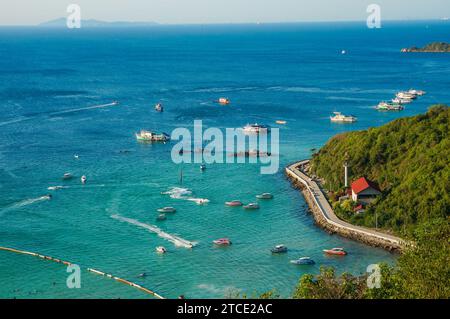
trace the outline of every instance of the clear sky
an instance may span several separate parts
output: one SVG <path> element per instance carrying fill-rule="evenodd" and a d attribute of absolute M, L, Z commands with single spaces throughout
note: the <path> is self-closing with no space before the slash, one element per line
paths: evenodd
<path fill-rule="evenodd" d="M 366 12 L 367 5 L 372 3 L 379 4 L 381 8 L 382 19 L 391 20 L 429 19 L 450 17 L 450 0 L 68 0 L 0 0 L 0 25 L 33 25 L 41 22 L 67 16 L 66 9 L 69 4 L 74 3 L 81 6 L 82 19 L 95 19 L 109 21 L 152 21 L 160 23 L 180 24 L 187 23 L 231 23 L 254 22 L 284 22 L 366 20 L 368 14 Z"/>

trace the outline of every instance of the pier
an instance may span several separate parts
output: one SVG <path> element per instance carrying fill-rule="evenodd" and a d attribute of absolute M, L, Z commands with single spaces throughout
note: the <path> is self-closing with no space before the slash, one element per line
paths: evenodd
<path fill-rule="evenodd" d="M 140 285 L 135 283 L 116 276 L 114 276 L 92 268 L 87 268 L 87 272 L 88 271 L 92 273 L 110 278 L 118 282 L 128 285 L 137 289 L 153 296 L 159 299 L 166 299 L 154 291 L 153 291 Z M 37 253 L 22 250 L 6 247 L 1 247 L 0 245 L 0 250 L 6 251 L 19 254 L 26 255 L 34 256 L 42 259 L 51 261 L 69 266 L 75 263 L 73 263 L 49 256 L 44 255 Z"/>
<path fill-rule="evenodd" d="M 303 160 L 290 165 L 286 167 L 285 172 L 288 178 L 293 182 L 294 186 L 300 188 L 313 214 L 316 223 L 323 228 L 331 233 L 336 233 L 344 237 L 362 242 L 372 246 L 380 247 L 391 251 L 395 251 L 399 252 L 406 246 L 406 242 L 401 238 L 364 227 L 353 225 L 338 218 L 335 214 L 330 204 L 318 184 L 310 177 L 302 171 L 299 167 L 309 163 L 309 160 Z"/>

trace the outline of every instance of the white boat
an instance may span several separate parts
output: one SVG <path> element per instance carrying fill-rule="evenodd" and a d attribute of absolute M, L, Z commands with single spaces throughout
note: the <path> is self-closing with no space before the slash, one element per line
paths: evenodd
<path fill-rule="evenodd" d="M 403 110 L 403 106 L 401 104 L 397 104 L 382 102 L 381 102 L 377 105 L 376 109 L 378 110 L 395 111 Z"/>
<path fill-rule="evenodd" d="M 62 178 L 64 180 L 68 180 L 73 178 L 73 175 L 70 173 L 65 173 Z"/>
<path fill-rule="evenodd" d="M 163 107 L 161 103 L 157 103 L 155 106 L 155 110 L 158 112 L 163 112 Z"/>
<path fill-rule="evenodd" d="M 243 128 L 244 133 L 255 133 L 257 134 L 262 133 L 266 133 L 270 132 L 270 127 L 269 127 L 265 125 L 261 125 L 257 123 L 253 123 L 255 124 L 248 124 L 245 126 Z"/>
<path fill-rule="evenodd" d="M 397 98 L 391 99 L 392 103 L 397 104 L 408 104 L 412 102 L 412 100 L 410 99 L 401 98 L 395 97 Z"/>
<path fill-rule="evenodd" d="M 417 96 L 418 95 L 407 92 L 398 92 L 396 95 L 397 98 L 406 99 L 415 99 Z"/>
<path fill-rule="evenodd" d="M 333 112 L 334 116 L 330 116 L 330 120 L 333 122 L 337 122 L 350 123 L 354 122 L 358 119 L 355 116 L 351 115 L 345 115 L 340 112 Z"/>
<path fill-rule="evenodd" d="M 138 141 L 150 142 L 157 141 L 161 141 L 163 142 L 168 141 L 170 140 L 170 136 L 168 134 L 164 133 L 157 133 L 149 131 L 143 130 L 139 131 L 141 132 L 135 134 Z"/>
<path fill-rule="evenodd" d="M 279 244 L 281 245 L 278 245 L 271 249 L 271 252 L 275 254 L 278 253 L 286 253 L 288 249 L 287 248 L 285 245 Z"/>
<path fill-rule="evenodd" d="M 270 193 L 263 193 L 255 196 L 257 197 L 255 198 L 260 199 L 273 199 L 273 195 Z"/>
<path fill-rule="evenodd" d="M 165 207 L 157 209 L 158 212 L 163 213 L 175 213 L 176 211 L 177 210 L 173 207 Z"/>
<path fill-rule="evenodd" d="M 162 246 L 158 246 L 157 248 L 156 246 L 156 252 L 159 253 L 163 254 L 167 252 L 166 248 Z"/>
<path fill-rule="evenodd" d="M 410 94 L 420 96 L 424 95 L 426 92 L 422 90 L 419 90 L 411 89 L 407 92 Z"/>
<path fill-rule="evenodd" d="M 230 100 L 227 98 L 221 97 L 220 99 L 219 97 L 218 103 L 224 105 L 230 104 Z"/>
<path fill-rule="evenodd" d="M 87 177 L 84 175 L 80 177 L 82 178 L 80 179 L 82 184 L 85 184 L 87 180 Z"/>

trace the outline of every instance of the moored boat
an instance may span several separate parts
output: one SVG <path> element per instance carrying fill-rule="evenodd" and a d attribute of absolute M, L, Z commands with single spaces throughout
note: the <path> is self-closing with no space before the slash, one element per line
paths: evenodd
<path fill-rule="evenodd" d="M 73 175 L 70 173 L 65 173 L 62 178 L 64 180 L 68 180 L 73 178 Z"/>
<path fill-rule="evenodd" d="M 230 100 L 227 98 L 221 97 L 220 99 L 219 97 L 218 103 L 224 105 L 230 104 Z"/>
<path fill-rule="evenodd" d="M 242 207 L 245 209 L 250 210 L 260 209 L 259 208 L 261 207 L 256 203 L 250 203 Z"/>
<path fill-rule="evenodd" d="M 260 199 L 273 199 L 273 195 L 270 193 L 263 193 L 255 196 L 257 197 L 255 198 Z"/>
<path fill-rule="evenodd" d="M 163 213 L 175 213 L 176 211 L 177 210 L 173 207 L 165 207 L 157 209 L 158 212 Z"/>
<path fill-rule="evenodd" d="M 212 242 L 216 245 L 223 246 L 227 246 L 231 245 L 231 241 L 227 238 L 221 238 L 216 240 L 215 240 Z"/>
<path fill-rule="evenodd" d="M 266 133 L 270 132 L 270 127 L 265 125 L 257 124 L 259 123 L 256 123 L 252 124 L 247 124 L 247 125 L 243 127 L 243 132 L 246 133 L 253 133 L 255 134 Z"/>
<path fill-rule="evenodd" d="M 240 201 L 238 200 L 235 200 L 231 201 L 225 202 L 225 205 L 232 207 L 242 206 L 244 204 Z"/>
<path fill-rule="evenodd" d="M 287 248 L 285 245 L 279 244 L 281 245 L 276 245 L 275 247 L 271 249 L 271 253 L 275 253 L 273 254 L 280 253 L 286 253 L 288 249 Z"/>
<path fill-rule="evenodd" d="M 309 257 L 302 257 L 300 258 L 295 260 L 291 260 L 290 263 L 298 265 L 312 265 L 316 262 Z"/>
<path fill-rule="evenodd" d="M 156 252 L 162 254 L 163 254 L 167 252 L 166 248 L 162 246 L 158 246 L 157 248 L 156 246 Z"/>
<path fill-rule="evenodd" d="M 161 214 L 159 214 L 157 218 L 157 221 L 163 221 L 167 219 L 166 215 L 163 213 Z"/>
<path fill-rule="evenodd" d="M 330 116 L 330 120 L 333 122 L 350 123 L 357 121 L 357 119 L 355 116 L 351 115 L 345 115 L 340 112 L 333 112 L 334 116 Z"/>
<path fill-rule="evenodd" d="M 170 136 L 167 134 L 162 132 L 160 133 L 150 132 L 152 131 L 141 130 L 140 132 L 135 134 L 138 141 L 148 142 L 157 141 L 161 141 L 163 142 L 168 141 L 170 140 Z"/>
<path fill-rule="evenodd" d="M 331 249 L 324 249 L 323 252 L 330 255 L 341 255 L 339 256 L 347 255 L 347 252 L 342 248 L 333 248 Z"/>

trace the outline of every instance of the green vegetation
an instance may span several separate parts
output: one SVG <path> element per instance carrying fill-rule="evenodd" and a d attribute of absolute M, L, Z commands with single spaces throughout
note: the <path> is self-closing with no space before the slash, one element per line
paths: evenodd
<path fill-rule="evenodd" d="M 396 266 L 391 266 L 384 264 L 380 265 L 381 275 L 379 288 L 368 288 L 367 281 L 367 276 L 356 277 L 349 274 L 344 274 L 337 276 L 332 268 L 321 268 L 321 272 L 318 276 L 308 275 L 302 276 L 295 290 L 293 297 L 297 299 L 413 299 L 450 299 L 450 247 L 449 243 L 450 233 L 450 224 L 444 220 L 436 220 L 418 227 L 413 235 L 416 245 L 407 250 L 404 254 L 400 256 Z"/>
<path fill-rule="evenodd" d="M 392 231 L 404 237 L 411 236 L 417 225 L 437 219 L 448 220 L 450 209 L 450 137 L 450 109 L 442 104 L 430 108 L 427 113 L 413 117 L 399 119 L 381 127 L 338 135 L 334 137 L 312 158 L 311 165 L 312 172 L 324 180 L 324 187 L 330 190 L 329 198 L 338 216 L 353 223 L 374 228 L 376 223 L 381 228 Z M 364 176 L 378 183 L 383 194 L 361 214 L 353 213 L 353 203 L 346 201 L 342 203 L 337 202 L 339 196 L 344 194 L 343 164 L 347 158 L 350 168 L 350 180 Z"/>
<path fill-rule="evenodd" d="M 450 45 L 449 43 L 441 42 L 434 42 L 429 44 L 422 48 L 414 47 L 401 50 L 404 52 L 450 52 Z"/>
<path fill-rule="evenodd" d="M 366 299 L 407 298 L 450 298 L 450 168 L 450 109 L 442 104 L 430 108 L 426 114 L 397 120 L 378 128 L 338 135 L 331 139 L 319 152 L 314 154 L 311 164 L 311 171 L 322 179 L 325 187 L 330 190 L 329 197 L 337 214 L 351 222 L 373 227 L 375 216 L 381 228 L 394 231 L 410 239 L 414 244 L 407 248 L 399 258 L 395 266 L 380 264 L 381 276 L 381 284 L 379 288 L 368 289 L 367 276 L 353 276 L 349 274 L 336 275 L 332 268 L 322 268 L 319 276 L 305 275 L 300 279 L 293 296 L 295 298 L 359 298 Z M 346 159 L 350 165 L 352 180 L 364 176 L 378 183 L 383 193 L 363 214 L 356 214 L 352 211 L 355 205 L 351 200 L 338 201 L 339 196 L 344 195 L 343 178 L 343 164 Z"/>

